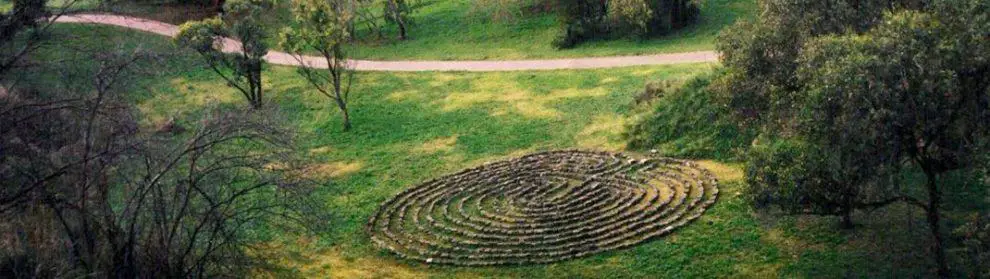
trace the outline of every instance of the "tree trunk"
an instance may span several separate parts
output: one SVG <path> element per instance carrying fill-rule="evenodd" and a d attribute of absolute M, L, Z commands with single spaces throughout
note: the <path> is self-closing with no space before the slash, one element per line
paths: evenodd
<path fill-rule="evenodd" d="M 263 105 L 263 92 L 261 76 L 260 69 L 261 71 L 260 61 L 257 68 L 252 67 L 252 73 L 250 73 L 249 81 L 252 99 L 250 101 L 253 109 L 261 109 Z"/>
<path fill-rule="evenodd" d="M 933 172 L 926 170 L 925 172 L 928 180 L 929 204 L 927 210 L 927 217 L 933 238 L 936 261 L 938 268 L 938 277 L 945 278 L 949 277 L 949 271 L 943 246 L 943 241 L 940 229 L 939 207 L 941 202 L 941 193 L 937 187 L 936 176 Z"/>
<path fill-rule="evenodd" d="M 851 217 L 852 210 L 851 210 L 847 208 L 843 210 L 843 214 L 841 216 L 840 228 L 845 229 L 852 229 L 854 228 L 854 224 Z"/>
<path fill-rule="evenodd" d="M 348 131 L 350 130 L 352 126 L 349 118 L 349 114 L 346 108 L 342 108 L 343 125 L 343 129 L 344 131 Z"/>
<path fill-rule="evenodd" d="M 343 131 L 348 131 L 352 128 L 349 117 L 349 113 L 345 102 L 338 97 L 336 100 L 338 107 L 342 114 L 343 127 Z"/>
<path fill-rule="evenodd" d="M 401 13 L 400 6 L 397 0 L 388 0 L 387 4 L 392 18 L 396 24 L 399 29 L 399 35 L 398 40 L 405 40 L 407 36 L 406 25 L 404 21 L 403 16 Z"/>
<path fill-rule="evenodd" d="M 406 40 L 407 36 L 406 26 L 405 25 L 404 20 L 401 19 L 401 17 L 396 21 L 398 22 L 399 32 L 399 40 Z"/>
<path fill-rule="evenodd" d="M 836 185 L 842 185 L 839 211 L 840 223 L 840 228 L 846 230 L 854 228 L 854 224 L 852 220 L 852 214 L 855 208 L 855 204 L 854 201 L 856 196 L 857 196 L 853 186 L 839 183 Z"/>
<path fill-rule="evenodd" d="M 342 95 L 340 92 L 339 82 L 340 84 L 339 78 L 336 78 L 337 81 L 335 85 L 336 95 L 337 97 L 333 99 L 336 101 L 338 107 L 342 114 L 343 127 L 343 131 L 348 131 L 351 129 L 351 125 L 349 117 L 349 113 L 347 107 L 346 101 L 344 100 Z"/>

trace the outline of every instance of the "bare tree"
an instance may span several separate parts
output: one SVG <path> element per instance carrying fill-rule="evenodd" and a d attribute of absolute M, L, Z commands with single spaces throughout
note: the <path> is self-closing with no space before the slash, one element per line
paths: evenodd
<path fill-rule="evenodd" d="M 251 267 L 254 260 L 247 251 L 251 239 L 244 230 L 252 226 L 270 225 L 273 218 L 297 222 L 281 222 L 276 224 L 315 224 L 304 219 L 318 214 L 300 214 L 301 206 L 313 206 L 307 199 L 311 184 L 284 174 L 292 169 L 291 148 L 292 133 L 281 128 L 273 112 L 261 114 L 238 110 L 210 110 L 200 122 L 187 132 L 157 131 L 140 128 L 132 106 L 121 100 L 118 93 L 136 72 L 137 65 L 149 62 L 154 57 L 141 53 L 109 53 L 94 56 L 99 65 L 92 77 L 91 93 L 65 99 L 39 100 L 18 90 L 7 92 L 0 101 L 0 178 L 3 182 L 0 192 L 0 219 L 33 218 L 35 224 L 54 224 L 56 231 L 47 237 L 60 240 L 54 248 L 27 241 L 27 246 L 61 250 L 59 261 L 66 263 L 70 270 L 58 273 L 103 277 L 197 277 L 235 276 Z M 30 223 L 15 223 L 13 231 L 25 231 Z M 0 230 L 0 236 L 17 233 Z"/>
<path fill-rule="evenodd" d="M 18 62 L 29 53 L 38 49 L 44 40 L 43 35 L 53 26 L 56 19 L 64 14 L 75 4 L 77 0 L 69 0 L 54 8 L 50 8 L 47 0 L 20 0 L 14 2 L 10 11 L 0 13 L 0 78 L 4 77 L 7 72 L 16 67 Z"/>

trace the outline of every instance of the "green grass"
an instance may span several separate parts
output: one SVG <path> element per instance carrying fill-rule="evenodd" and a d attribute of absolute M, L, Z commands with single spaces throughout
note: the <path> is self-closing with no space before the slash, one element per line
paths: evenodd
<path fill-rule="evenodd" d="M 708 88 L 712 81 L 718 74 L 698 76 L 679 86 L 675 85 L 665 89 L 648 106 L 644 105 L 646 111 L 640 114 L 628 130 L 626 135 L 632 149 L 655 149 L 667 156 L 695 158 L 713 158 L 727 160 L 740 158 L 745 148 L 749 146 L 757 133 L 750 129 L 742 129 L 732 122 L 732 117 L 728 107 L 721 106 L 715 95 Z"/>
<path fill-rule="evenodd" d="M 423 5 L 412 14 L 414 25 L 410 28 L 408 41 L 394 41 L 396 31 L 389 27 L 385 33 L 386 38 L 381 40 L 359 28 L 362 39 L 349 49 L 349 54 L 355 58 L 381 60 L 487 60 L 580 57 L 649 54 L 710 50 L 714 49 L 714 39 L 719 31 L 737 20 L 754 17 L 757 9 L 755 0 L 705 0 L 701 5 L 701 17 L 698 23 L 665 36 L 645 40 L 633 38 L 591 41 L 583 43 L 572 49 L 557 50 L 550 43 L 559 35 L 560 27 L 554 14 L 542 14 L 518 17 L 513 20 L 494 21 L 486 11 L 475 8 L 472 0 L 422 0 Z M 163 4 L 134 4 L 127 1 L 113 5 L 111 12 L 125 14 L 165 21 L 177 24 L 186 20 L 209 16 L 208 8 Z M 267 20 L 272 31 L 276 32 L 291 23 L 290 1 L 280 1 L 278 7 L 272 10 Z M 76 8 L 80 10 L 92 10 L 97 7 L 86 0 L 80 0 Z M 277 34 L 268 39 L 273 47 L 277 47 Z"/>
<path fill-rule="evenodd" d="M 380 203 L 413 184 L 488 161 L 540 150 L 571 148 L 623 150 L 621 132 L 645 79 L 684 80 L 712 70 L 710 63 L 597 70 L 487 73 L 359 73 L 351 105 L 355 130 L 342 133 L 337 111 L 326 100 L 309 89 L 291 68 L 273 67 L 265 72 L 269 104 L 280 108 L 290 126 L 299 130 L 299 154 L 313 160 L 312 176 L 329 182 L 317 193 L 333 216 L 331 230 L 316 238 L 300 238 L 277 231 L 261 231 L 266 235 L 279 235 L 266 245 L 266 254 L 277 258 L 277 266 L 258 272 L 259 276 L 367 278 L 386 277 L 410 278 L 545 277 L 561 278 L 694 277 L 909 277 L 924 273 L 930 265 L 924 253 L 889 253 L 884 251 L 922 251 L 927 239 L 921 226 L 911 233 L 898 233 L 906 220 L 923 220 L 919 212 L 908 218 L 893 208 L 890 215 L 874 219 L 859 218 L 865 225 L 851 233 L 836 230 L 834 219 L 813 217 L 783 217 L 754 211 L 739 194 L 745 190 L 740 165 L 704 161 L 723 181 L 720 200 L 700 219 L 668 236 L 632 248 L 554 264 L 507 267 L 473 268 L 433 266 L 398 260 L 373 246 L 363 231 L 363 224 Z M 173 116 L 186 123 L 198 117 L 205 104 L 216 102 L 231 106 L 243 106 L 247 103 L 204 67 L 190 53 L 174 49 L 165 38 L 108 27 L 59 25 L 53 38 L 65 38 L 43 49 L 33 60 L 67 60 L 72 68 L 86 69 L 91 66 L 74 50 L 104 50 L 119 46 L 128 49 L 139 47 L 169 53 L 155 72 L 135 82 L 126 97 L 136 104 L 145 125 Z M 37 86 L 49 86 L 56 76 L 51 69 L 37 69 L 23 74 Z"/>
<path fill-rule="evenodd" d="M 352 56 L 360 58 L 390 60 L 430 59 L 451 60 L 464 60 L 513 59 L 604 56 L 681 52 L 713 49 L 714 38 L 720 30 L 741 18 L 748 18 L 755 15 L 756 5 L 754 0 L 703 0 L 700 23 L 667 36 L 645 40 L 631 39 L 602 40 L 583 43 L 573 49 L 557 50 L 550 44 L 559 34 L 559 25 L 554 15 L 543 15 L 519 18 L 511 22 L 493 22 L 488 14 L 481 12 L 472 12 L 472 0 L 447 0 L 434 2 L 420 9 L 413 16 L 416 24 L 410 31 L 410 40 L 404 42 L 388 41 L 377 43 L 367 43 L 356 46 L 351 50 Z"/>

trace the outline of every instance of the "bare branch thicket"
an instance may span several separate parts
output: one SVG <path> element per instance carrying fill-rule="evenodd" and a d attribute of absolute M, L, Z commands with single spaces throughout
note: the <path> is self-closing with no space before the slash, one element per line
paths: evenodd
<path fill-rule="evenodd" d="M 92 56 L 97 65 L 89 86 L 75 86 L 88 93 L 73 92 L 60 95 L 75 97 L 40 101 L 27 89 L 13 89 L 0 97 L 0 194 L 0 213 L 6 221 L 0 224 L 0 251 L 0 273 L 7 271 L 36 276 L 165 277 L 195 277 L 234 276 L 249 269 L 255 261 L 246 248 L 255 240 L 250 232 L 276 226 L 288 226 L 294 228 L 326 222 L 309 220 L 321 214 L 310 198 L 311 183 L 285 174 L 293 170 L 291 131 L 281 128 L 275 112 L 261 114 L 240 110 L 208 109 L 206 115 L 187 132 L 157 131 L 142 127 L 132 106 L 119 95 L 126 85 L 142 73 L 142 65 L 156 61 L 156 56 L 141 52 L 113 51 Z"/>
<path fill-rule="evenodd" d="M 5 13 L 0 13 L 0 82 L 4 82 L 8 72 L 14 69 L 20 68 L 23 58 L 40 48 L 46 40 L 45 36 L 54 25 L 56 19 L 68 13 L 79 0 L 68 0 L 63 2 L 58 6 L 49 5 L 48 0 L 22 0 L 13 2 L 13 6 L 11 10 Z"/>

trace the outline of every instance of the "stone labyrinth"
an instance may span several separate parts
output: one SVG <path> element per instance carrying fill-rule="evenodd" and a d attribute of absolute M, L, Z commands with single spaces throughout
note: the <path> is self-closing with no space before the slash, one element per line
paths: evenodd
<path fill-rule="evenodd" d="M 559 261 L 631 246 L 657 236 L 664 235 L 698 217 L 717 199 L 717 180 L 707 171 L 690 162 L 666 158 L 635 158 L 618 153 L 575 151 L 552 151 L 533 154 L 511 160 L 490 163 L 426 182 L 403 192 L 383 204 L 368 222 L 367 227 L 373 243 L 405 258 L 425 262 L 468 266 L 543 263 Z"/>

